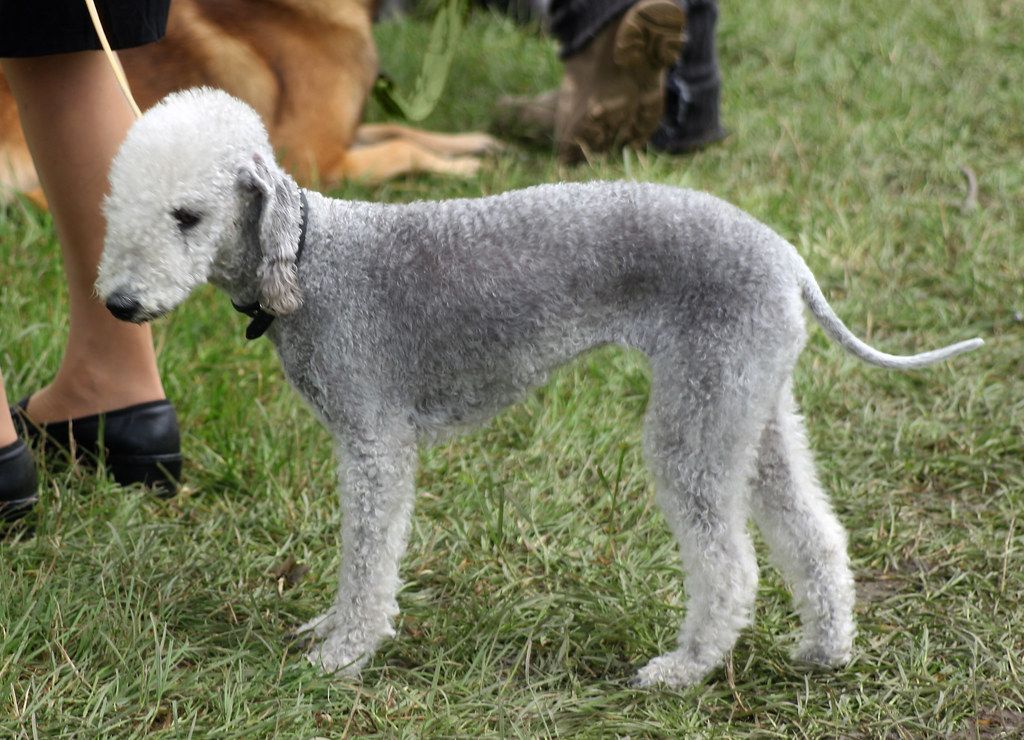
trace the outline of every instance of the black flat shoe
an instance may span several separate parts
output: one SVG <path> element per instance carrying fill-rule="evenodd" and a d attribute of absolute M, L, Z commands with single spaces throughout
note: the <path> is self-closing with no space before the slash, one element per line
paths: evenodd
<path fill-rule="evenodd" d="M 23 438 L 41 444 L 45 449 L 62 453 L 92 464 L 102 463 L 119 485 L 141 483 L 152 488 L 158 495 L 166 497 L 175 495 L 180 483 L 182 461 L 178 423 L 174 407 L 165 399 L 139 404 L 99 414 L 37 425 L 30 420 L 26 412 L 28 397 L 10 408 L 17 431 Z"/>
<path fill-rule="evenodd" d="M 36 469 L 30 450 L 20 438 L 13 443 L 0 448 L 0 521 L 13 522 L 29 513 L 38 499 L 38 485 Z"/>

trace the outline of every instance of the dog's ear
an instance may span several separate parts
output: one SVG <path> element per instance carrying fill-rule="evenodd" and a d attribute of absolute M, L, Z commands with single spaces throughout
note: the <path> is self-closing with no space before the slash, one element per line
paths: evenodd
<path fill-rule="evenodd" d="M 251 196 L 253 213 L 261 254 L 257 275 L 259 282 L 259 301 L 264 310 L 279 316 L 290 313 L 301 305 L 302 297 L 297 283 L 296 256 L 301 229 L 300 199 L 297 185 L 273 162 L 268 162 L 257 152 L 238 172 L 237 186 Z"/>

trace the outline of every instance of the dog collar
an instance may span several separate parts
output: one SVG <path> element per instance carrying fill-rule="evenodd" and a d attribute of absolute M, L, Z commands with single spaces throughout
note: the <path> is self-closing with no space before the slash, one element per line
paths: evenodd
<path fill-rule="evenodd" d="M 247 340 L 253 340 L 262 336 L 270 326 L 276 316 L 265 311 L 260 305 L 258 301 L 248 304 L 241 305 L 232 301 L 232 305 L 235 310 L 248 316 L 252 319 L 247 328 L 245 334 Z M 295 257 L 296 266 L 301 257 L 305 243 L 308 223 L 308 204 L 304 189 L 299 187 L 301 206 L 301 225 L 299 239 Z"/>

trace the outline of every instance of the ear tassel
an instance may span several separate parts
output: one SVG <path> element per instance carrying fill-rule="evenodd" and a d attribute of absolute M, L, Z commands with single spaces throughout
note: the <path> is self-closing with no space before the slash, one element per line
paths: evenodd
<path fill-rule="evenodd" d="M 296 274 L 296 265 L 294 259 L 277 258 L 266 262 L 262 271 L 261 288 L 261 304 L 268 310 L 276 315 L 285 315 L 298 309 L 301 305 L 301 297 Z"/>
<path fill-rule="evenodd" d="M 304 192 L 275 163 L 266 161 L 258 152 L 239 172 L 239 185 L 259 193 L 258 236 L 262 259 L 258 272 L 260 305 L 273 315 L 285 315 L 298 309 L 302 302 L 301 292 L 297 283 L 296 264 L 305 239 L 308 205 Z M 292 194 L 296 190 L 300 201 L 297 215 Z M 295 237 L 296 226 L 299 232 L 297 241 Z"/>
<path fill-rule="evenodd" d="M 279 202 L 286 199 L 277 196 L 288 193 L 286 188 L 275 187 L 273 200 L 267 195 L 270 190 L 269 178 L 261 178 L 254 172 L 242 172 L 241 177 L 242 184 L 248 187 L 251 182 L 261 194 L 261 211 L 259 219 L 260 248 L 264 255 L 257 275 L 260 286 L 259 302 L 247 305 L 233 304 L 235 308 L 253 319 L 246 331 L 247 339 L 256 339 L 267 331 L 276 316 L 292 313 L 302 305 L 302 297 L 297 278 L 297 266 L 305 245 L 309 208 L 305 190 L 298 188 L 300 204 L 300 224 L 297 244 L 292 248 L 287 236 L 287 224 L 278 224 L 271 232 L 283 237 L 280 241 L 268 241 L 266 233 L 269 219 L 275 211 L 290 211 Z M 285 217 L 279 215 L 276 220 L 283 221 Z M 268 246 L 276 245 L 277 249 L 269 250 Z M 263 163 L 258 161 L 253 164 L 258 166 Z"/>

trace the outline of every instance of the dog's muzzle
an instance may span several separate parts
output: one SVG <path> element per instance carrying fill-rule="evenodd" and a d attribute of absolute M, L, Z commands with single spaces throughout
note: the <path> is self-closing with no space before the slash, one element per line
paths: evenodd
<path fill-rule="evenodd" d="M 123 294 L 115 293 L 108 297 L 106 304 L 107 309 L 118 319 L 123 321 L 136 322 L 144 320 L 142 307 L 136 300 Z"/>

